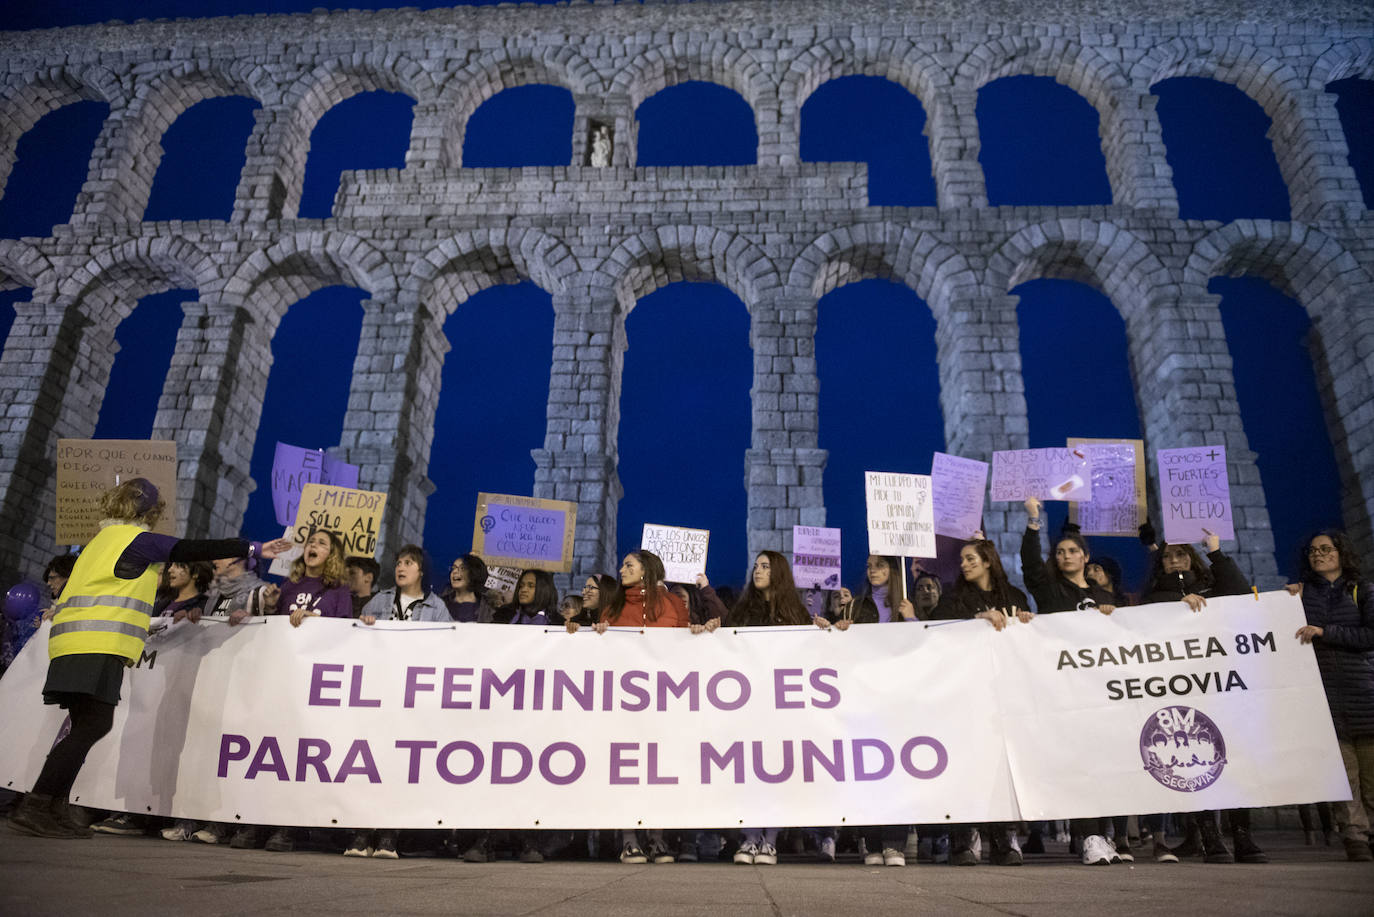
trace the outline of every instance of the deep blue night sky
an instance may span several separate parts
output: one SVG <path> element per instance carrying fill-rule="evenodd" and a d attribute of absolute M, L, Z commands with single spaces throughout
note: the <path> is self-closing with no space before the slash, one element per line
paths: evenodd
<path fill-rule="evenodd" d="M 635 547 L 645 521 L 712 529 L 710 575 L 716 583 L 739 583 L 746 573 L 744 455 L 749 443 L 751 366 L 746 305 L 721 285 L 680 283 L 644 297 L 629 316 L 619 439 L 624 497 L 618 514 L 621 552 Z M 863 469 L 929 472 L 931 452 L 944 447 L 931 312 L 914 292 L 898 284 L 873 279 L 838 289 L 821 300 L 816 348 L 821 386 L 820 446 L 831 451 L 824 484 L 830 524 L 844 528 L 846 576 L 859 581 L 865 552 Z M 553 316 L 549 294 L 527 282 L 484 291 L 461 305 L 444 325 L 453 347 L 446 359 L 430 474 L 438 488 L 431 499 L 424 542 L 440 564 L 469 548 L 476 492 L 529 493 L 535 470 L 529 452 L 543 443 Z M 1340 520 L 1338 477 L 1315 389 L 1304 309 L 1261 280 L 1217 278 L 1209 289 L 1220 296 L 1243 418 L 1269 496 L 1281 570 L 1289 571 L 1302 534 Z M 1062 445 L 1066 436 L 1141 436 L 1122 321 L 1107 297 L 1081 284 L 1046 279 L 1016 287 L 1032 446 Z M 1095 110 L 1078 95 L 1048 78 L 1021 76 L 994 81 L 978 93 L 982 162 L 992 205 L 1110 203 Z M 1288 218 L 1288 198 L 1265 133 L 1270 122 L 1258 105 L 1230 85 L 1181 77 L 1153 87 L 1184 219 Z M 263 538 L 275 530 L 267 478 L 276 439 L 318 448 L 338 444 L 366 291 L 336 287 L 317 292 L 291 307 L 280 327 L 251 474 L 257 481 L 244 531 Z M 921 101 L 899 86 L 879 78 L 846 77 L 820 87 L 802 108 L 801 156 L 806 160 L 868 162 L 871 205 L 935 205 Z M 169 128 L 146 219 L 227 219 L 256 102 L 231 98 L 205 100 Z M 0 207 L 0 236 L 46 235 L 69 216 L 107 107 L 86 101 L 51 113 L 26 135 Z M 747 164 L 756 161 L 753 114 L 738 94 L 719 86 L 691 82 L 664 90 L 640 107 L 639 165 Z M 328 217 L 341 170 L 403 166 L 413 102 L 405 96 L 380 92 L 357 95 L 327 113 L 313 135 L 301 216 Z M 572 96 L 560 87 L 530 86 L 505 91 L 476 111 L 465 137 L 464 162 L 476 166 L 559 165 L 571 161 Z M 148 437 L 180 318 L 179 303 L 196 298 L 194 289 L 148 296 L 117 331 L 121 345 L 96 436 Z M 156 16 L 309 10 L 320 0 L 289 4 L 218 0 L 10 4 L 0 14 L 0 28 L 26 28 Z M 1368 80 L 1332 84 L 1368 206 L 1374 197 L 1374 93 Z M 280 357 L 308 339 L 324 369 L 307 404 L 292 370 Z M 1134 539 L 1103 539 L 1096 549 L 1120 558 L 1134 588 L 1141 552 Z M 0 292 L 0 341 L 8 331 L 14 309 L 31 291 Z"/>

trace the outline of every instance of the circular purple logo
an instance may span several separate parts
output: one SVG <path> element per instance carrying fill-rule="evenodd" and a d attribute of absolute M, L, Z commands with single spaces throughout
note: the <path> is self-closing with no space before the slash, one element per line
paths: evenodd
<path fill-rule="evenodd" d="M 1225 742 L 1215 722 L 1195 708 L 1175 704 L 1154 712 L 1146 721 L 1140 735 L 1140 750 L 1146 771 L 1164 786 L 1182 792 L 1195 792 L 1211 786 L 1219 777 L 1226 763 Z"/>

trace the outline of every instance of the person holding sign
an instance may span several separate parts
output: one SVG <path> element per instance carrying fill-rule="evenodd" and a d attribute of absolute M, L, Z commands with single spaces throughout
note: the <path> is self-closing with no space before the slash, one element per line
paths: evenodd
<path fill-rule="evenodd" d="M 315 529 L 306 540 L 303 553 L 292 564 L 288 580 L 281 588 L 277 603 L 276 614 L 289 614 L 292 626 L 298 627 L 306 617 L 320 616 L 338 618 L 352 618 L 352 596 L 347 584 L 346 558 L 343 542 L 335 532 L 323 529 Z"/>
<path fill-rule="evenodd" d="M 1328 531 L 1309 539 L 1300 558 L 1300 583 L 1288 587 L 1290 592 L 1300 590 L 1306 622 L 1294 636 L 1313 647 L 1352 795 L 1349 803 L 1333 803 L 1333 807 L 1347 806 L 1343 842 L 1348 860 L 1362 862 L 1374 860 L 1369 844 L 1370 814 L 1374 809 L 1374 583 L 1362 575 L 1359 561 L 1342 532 Z"/>
<path fill-rule="evenodd" d="M 1112 592 L 1086 579 L 1086 569 L 1091 557 L 1086 542 L 1078 532 L 1061 533 L 1047 562 L 1040 556 L 1041 500 L 1032 496 L 1025 500 L 1028 518 L 1021 549 L 1022 569 L 1025 582 L 1035 600 L 1036 613 L 1052 613 L 1066 611 L 1094 609 L 1109 616 L 1115 609 Z"/>
<path fill-rule="evenodd" d="M 847 629 L 851 623 L 880 623 L 917 620 L 915 608 L 905 597 L 903 566 L 900 558 L 873 554 L 867 558 L 865 590 L 856 600 L 848 588 L 841 588 L 839 600 L 840 617 L 835 626 L 842 630 Z"/>
<path fill-rule="evenodd" d="M 105 492 L 100 501 L 101 529 L 80 554 L 58 601 L 49 638 L 49 670 L 43 691 L 45 704 L 57 704 L 69 711 L 70 731 L 53 746 L 31 791 L 9 818 L 9 825 L 20 833 L 48 838 L 85 838 L 92 832 L 71 820 L 68 796 L 90 749 L 111 729 L 125 668 L 134 666 L 142 654 L 159 579 L 158 565 L 169 561 L 184 563 L 229 556 L 274 557 L 290 548 L 283 538 L 263 544 L 236 539 L 187 541 L 150 532 L 166 507 L 155 486 L 144 478 L 130 479 Z"/>

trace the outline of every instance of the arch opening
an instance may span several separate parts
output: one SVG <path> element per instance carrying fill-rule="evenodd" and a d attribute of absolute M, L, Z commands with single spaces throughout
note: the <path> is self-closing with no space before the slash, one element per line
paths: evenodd
<path fill-rule="evenodd" d="M 15 167 L 10 171 L 4 194 L 0 199 L 0 237 L 50 236 L 54 226 L 69 222 L 75 202 L 86 178 L 95 143 L 109 114 L 110 106 L 104 102 L 78 101 L 49 112 L 18 140 Z"/>
<path fill-rule="evenodd" d="M 1359 182 L 1365 207 L 1374 210 L 1374 132 L 1370 126 L 1374 124 L 1374 79 L 1357 78 L 1353 77 L 1329 82 L 1324 89 L 1336 96 L 1336 108 L 1341 121 L 1348 149 L 1348 160 Z"/>
<path fill-rule="evenodd" d="M 181 303 L 196 300 L 198 293 L 193 289 L 179 288 L 141 298 L 128 316 L 121 321 L 114 335 L 117 349 L 95 428 L 93 438 L 128 439 L 149 439 L 153 432 L 158 405 L 175 349 L 177 335 L 182 323 Z"/>
<path fill-rule="evenodd" d="M 757 162 L 758 134 L 753 110 L 738 92 L 714 83 L 691 80 L 664 88 L 647 99 L 636 108 L 637 167 L 753 165 Z"/>
<path fill-rule="evenodd" d="M 330 218 L 342 171 L 349 170 L 403 168 L 409 146 L 415 99 L 402 93 L 375 90 L 355 93 L 332 107 L 317 121 L 311 134 L 304 176 L 304 183 L 298 212 L 301 219 Z"/>
<path fill-rule="evenodd" d="M 464 132 L 462 162 L 465 167 L 482 168 L 506 168 L 569 165 L 572 160 L 572 135 L 575 107 L 573 94 L 564 87 L 545 84 L 528 84 L 502 90 L 486 100 L 471 116 Z"/>
<path fill-rule="evenodd" d="M 202 100 L 184 111 L 162 136 L 161 145 L 164 152 L 153 181 L 143 219 L 147 221 L 176 220 L 228 220 L 232 215 L 236 191 L 247 157 L 246 146 L 255 124 L 255 113 L 261 106 L 256 100 L 243 96 L 219 96 Z"/>
<path fill-rule="evenodd" d="M 809 95 L 800 111 L 800 159 L 815 162 L 864 162 L 868 165 L 869 205 L 935 206 L 937 201 L 928 142 L 923 132 L 927 115 L 918 97 L 896 82 L 883 77 L 854 75 L 830 79 Z"/>

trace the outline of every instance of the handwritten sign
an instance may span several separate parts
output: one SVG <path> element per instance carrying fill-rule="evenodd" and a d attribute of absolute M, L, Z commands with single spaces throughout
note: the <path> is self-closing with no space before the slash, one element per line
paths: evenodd
<path fill-rule="evenodd" d="M 1086 456 L 1065 448 L 1043 448 L 1039 449 L 1001 451 L 994 452 L 992 466 L 991 499 L 995 501 L 1017 501 L 1035 497 L 1041 500 L 1064 500 L 1087 501 L 1091 499 L 1091 470 Z"/>
<path fill-rule="evenodd" d="M 522 570 L 515 567 L 489 566 L 485 587 L 489 593 L 496 593 L 495 597 L 490 597 L 489 603 L 494 607 L 508 603 L 513 600 Z"/>
<path fill-rule="evenodd" d="M 710 531 L 653 524 L 644 524 L 640 545 L 642 549 L 650 551 L 659 556 L 664 564 L 666 581 L 676 583 L 693 583 L 697 575 L 705 572 Z"/>
<path fill-rule="evenodd" d="M 840 589 L 841 563 L 841 529 L 794 525 L 792 569 L 796 585 L 801 588 L 819 588 L 827 590 Z"/>
<path fill-rule="evenodd" d="M 359 468 L 316 449 L 309 449 L 277 442 L 271 476 L 274 511 L 279 524 L 290 525 L 294 522 L 302 488 L 306 483 L 320 483 L 352 488 L 357 488 Z"/>
<path fill-rule="evenodd" d="M 1157 450 L 1157 457 L 1165 538 L 1168 543 L 1186 544 L 1203 541 L 1206 535 L 1204 528 L 1224 540 L 1234 539 L 1234 532 L 1225 449 L 1222 445 Z"/>
<path fill-rule="evenodd" d="M 869 552 L 873 554 L 928 558 L 936 558 L 936 549 L 931 476 L 923 475 L 866 471 L 864 475 L 867 505 Z"/>
<path fill-rule="evenodd" d="M 574 537 L 578 504 L 566 501 L 482 492 L 478 494 L 473 536 L 473 551 L 489 564 L 566 573 L 572 569 Z"/>
<path fill-rule="evenodd" d="M 97 534 L 102 516 L 99 507 L 100 499 L 105 492 L 119 483 L 137 477 L 146 478 L 157 487 L 166 507 L 153 532 L 169 535 L 176 534 L 177 457 L 175 441 L 131 440 L 93 440 L 59 439 L 56 460 L 56 545 L 84 544 Z"/>
<path fill-rule="evenodd" d="M 1079 525 L 1084 535 L 1127 536 L 1136 537 L 1139 526 L 1147 519 L 1144 449 L 1144 441 L 1136 439 L 1113 440 L 1109 439 L 1069 438 L 1066 443 L 1070 449 L 1077 449 L 1087 456 L 1091 470 L 1092 499 L 1085 502 L 1069 502 L 1069 521 Z"/>
<path fill-rule="evenodd" d="M 293 548 L 276 558 L 268 570 L 275 575 L 289 574 L 291 563 L 303 553 L 303 546 L 313 532 L 320 529 L 332 532 L 343 541 L 345 557 L 355 555 L 376 557 L 379 546 L 380 525 L 388 494 L 317 483 L 307 483 L 303 487 L 295 521 L 284 536 L 293 542 Z"/>
<path fill-rule="evenodd" d="M 985 462 L 937 452 L 933 456 L 931 479 L 932 483 L 935 528 L 936 534 L 963 539 L 969 539 L 974 532 L 982 528 L 982 518 L 989 467 Z"/>

